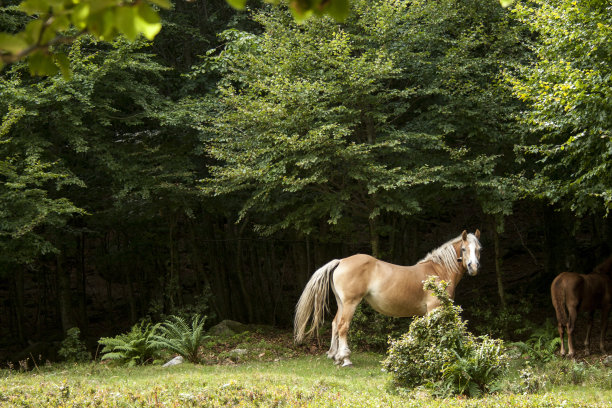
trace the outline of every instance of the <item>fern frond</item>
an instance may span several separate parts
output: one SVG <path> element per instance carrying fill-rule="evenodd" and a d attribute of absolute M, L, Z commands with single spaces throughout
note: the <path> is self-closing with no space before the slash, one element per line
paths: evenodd
<path fill-rule="evenodd" d="M 157 333 L 151 334 L 150 343 L 155 347 L 169 350 L 182 356 L 189 361 L 196 363 L 199 361 L 199 348 L 208 336 L 204 335 L 204 325 L 206 316 L 193 315 L 190 326 L 183 318 L 176 316 L 172 316 L 157 328 Z"/>

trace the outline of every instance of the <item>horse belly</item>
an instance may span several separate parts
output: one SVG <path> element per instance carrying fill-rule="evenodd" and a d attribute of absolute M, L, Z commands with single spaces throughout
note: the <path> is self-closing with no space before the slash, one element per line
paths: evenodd
<path fill-rule="evenodd" d="M 427 305 L 425 301 L 418 301 L 403 299 L 384 298 L 381 296 L 375 296 L 370 294 L 364 298 L 373 309 L 382 314 L 393 317 L 401 317 L 422 316 L 426 314 L 427 310 Z"/>

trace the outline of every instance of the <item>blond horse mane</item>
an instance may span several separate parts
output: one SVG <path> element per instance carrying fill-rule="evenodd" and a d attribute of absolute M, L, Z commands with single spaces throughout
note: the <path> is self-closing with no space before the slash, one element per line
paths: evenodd
<path fill-rule="evenodd" d="M 461 263 L 457 262 L 457 254 L 454 248 L 454 245 L 462 240 L 462 236 L 460 235 L 428 253 L 425 257 L 417 263 L 423 263 L 431 261 L 440 265 L 455 273 L 461 273 Z M 472 234 L 468 234 L 467 240 L 476 244 L 478 249 L 480 249 L 481 245 L 478 239 Z"/>

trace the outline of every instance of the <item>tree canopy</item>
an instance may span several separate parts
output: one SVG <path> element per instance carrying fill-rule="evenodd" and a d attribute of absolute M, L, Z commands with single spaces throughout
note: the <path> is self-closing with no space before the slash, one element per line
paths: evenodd
<path fill-rule="evenodd" d="M 576 212 L 601 211 L 609 212 L 612 207 L 612 83 L 612 5 L 606 0 L 578 1 L 557 0 L 518 4 L 514 11 L 517 18 L 538 36 L 533 45 L 535 63 L 523 66 L 520 72 L 510 77 L 515 95 L 529 105 L 522 116 L 535 138 L 526 138 L 522 152 L 535 157 L 540 161 L 539 172 L 533 176 L 533 188 L 535 192 L 553 202 L 563 202 Z"/>

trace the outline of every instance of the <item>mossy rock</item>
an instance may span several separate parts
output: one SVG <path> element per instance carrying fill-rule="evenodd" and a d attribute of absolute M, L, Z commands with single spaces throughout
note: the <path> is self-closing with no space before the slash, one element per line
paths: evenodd
<path fill-rule="evenodd" d="M 230 320 L 224 320 L 209 329 L 208 334 L 212 336 L 219 337 L 230 337 L 250 330 L 249 326 L 236 321 Z"/>

